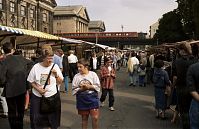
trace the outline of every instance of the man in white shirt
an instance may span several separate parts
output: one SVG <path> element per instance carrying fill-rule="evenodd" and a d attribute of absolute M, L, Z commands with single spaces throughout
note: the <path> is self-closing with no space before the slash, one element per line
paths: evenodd
<path fill-rule="evenodd" d="M 130 85 L 136 86 L 136 85 L 138 81 L 138 71 L 139 61 L 136 57 L 136 53 L 133 51 L 132 53 L 131 51 L 131 56 L 133 56 L 129 59 L 132 60 L 133 66 L 134 71 L 133 69 L 132 81 L 132 84 Z"/>
<path fill-rule="evenodd" d="M 71 51 L 70 49 L 68 58 L 69 68 L 69 75 L 71 82 L 72 82 L 74 75 L 78 73 L 77 64 L 78 61 L 77 56 L 74 55 L 74 51 L 72 49 Z"/>

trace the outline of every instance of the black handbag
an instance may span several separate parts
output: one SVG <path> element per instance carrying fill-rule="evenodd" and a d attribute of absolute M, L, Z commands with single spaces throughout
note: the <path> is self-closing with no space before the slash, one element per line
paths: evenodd
<path fill-rule="evenodd" d="M 60 108 L 61 110 L 61 104 L 60 93 L 59 93 L 57 85 L 56 84 L 57 93 L 55 95 L 48 97 L 44 97 L 46 96 L 42 95 L 40 103 L 40 113 L 46 114 L 49 113 L 55 112 L 59 110 Z M 51 73 L 52 68 L 53 70 L 54 65 L 54 63 L 50 71 L 44 86 L 43 89 L 45 89 Z"/>

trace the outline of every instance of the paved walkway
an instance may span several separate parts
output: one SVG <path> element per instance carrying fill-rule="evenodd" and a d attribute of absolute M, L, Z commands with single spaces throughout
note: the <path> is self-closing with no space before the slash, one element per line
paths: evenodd
<path fill-rule="evenodd" d="M 179 121 L 177 124 L 171 124 L 170 121 L 172 114 L 171 110 L 167 111 L 168 120 L 161 120 L 155 119 L 155 113 L 153 104 L 154 100 L 153 93 L 153 86 L 141 87 L 128 87 L 129 82 L 128 75 L 125 71 L 127 71 L 123 67 L 117 74 L 115 89 L 114 91 L 115 95 L 115 111 L 108 111 L 108 103 L 106 100 L 105 106 L 100 109 L 100 129 L 168 129 L 166 128 L 173 129 L 180 129 Z M 61 93 L 62 99 L 62 110 L 61 127 L 58 129 L 81 129 L 81 117 L 77 113 L 75 105 L 75 97 L 71 95 L 71 88 L 69 94 Z M 24 120 L 24 129 L 30 129 L 29 112 L 26 113 Z M 9 129 L 8 123 L 7 119 L 0 119 L 0 129 Z M 88 129 L 91 129 L 90 121 Z"/>

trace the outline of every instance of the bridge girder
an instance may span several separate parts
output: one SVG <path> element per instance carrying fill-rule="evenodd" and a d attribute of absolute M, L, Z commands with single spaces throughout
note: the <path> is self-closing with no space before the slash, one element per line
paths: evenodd
<path fill-rule="evenodd" d="M 75 39 L 82 40 L 90 42 L 96 43 L 97 40 L 97 43 L 110 46 L 114 46 L 118 44 L 119 43 L 121 45 L 155 45 L 157 44 L 156 40 L 150 39 L 144 39 L 132 38 L 126 37 L 128 38 L 96 38 L 98 39 L 94 38 L 77 38 Z"/>

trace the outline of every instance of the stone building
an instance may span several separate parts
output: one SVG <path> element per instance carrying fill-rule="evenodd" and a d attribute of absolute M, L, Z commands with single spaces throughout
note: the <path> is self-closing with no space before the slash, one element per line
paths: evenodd
<path fill-rule="evenodd" d="M 67 33 L 79 33 L 88 32 L 88 25 L 90 21 L 86 8 L 81 5 L 74 5 L 72 6 L 57 6 L 54 11 L 54 17 L 53 26 L 54 34 Z"/>
<path fill-rule="evenodd" d="M 158 29 L 159 25 L 159 19 L 158 21 L 150 26 L 150 31 L 149 29 L 150 35 L 150 36 L 148 37 L 153 38 L 155 34 Z"/>
<path fill-rule="evenodd" d="M 105 25 L 103 21 L 90 21 L 88 25 L 89 31 L 90 32 L 104 32 L 106 30 Z"/>
<path fill-rule="evenodd" d="M 53 11 L 54 9 L 57 5 L 55 0 L 0 0 L 0 24 L 2 25 L 31 30 L 36 30 L 48 33 L 53 33 Z"/>

